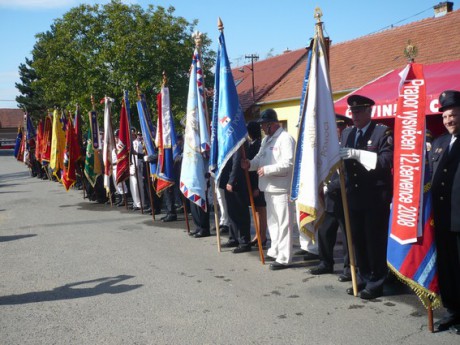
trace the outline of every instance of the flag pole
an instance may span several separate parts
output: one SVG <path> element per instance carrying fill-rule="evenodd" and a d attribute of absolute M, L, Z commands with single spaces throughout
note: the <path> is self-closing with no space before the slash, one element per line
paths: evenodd
<path fill-rule="evenodd" d="M 248 169 L 244 169 L 246 182 L 247 185 L 250 202 L 253 218 L 257 237 L 258 247 L 259 254 L 262 265 L 266 264 L 265 263 L 262 242 L 260 232 L 260 228 L 258 219 L 256 215 L 256 211 L 253 194 Z M 246 161 L 246 153 L 243 144 L 240 149 L 241 150 L 241 154 L 242 160 Z"/>
<path fill-rule="evenodd" d="M 213 201 L 214 217 L 216 232 L 217 246 L 218 252 L 221 252 L 220 228 L 219 215 L 219 211 L 216 196 L 216 186 L 214 178 L 212 179 L 213 197 Z M 208 110 L 206 96 L 207 98 L 207 92 L 206 88 L 204 84 L 204 77 L 203 79 L 203 90 L 204 88 L 203 97 L 203 105 L 208 134 L 211 135 L 210 130 L 210 123 Z M 202 41 L 201 37 L 201 33 L 194 36 L 195 44 L 199 54 L 201 57 L 201 45 Z M 222 26 L 223 30 L 223 25 L 219 17 L 218 22 L 218 27 Z"/>
<path fill-rule="evenodd" d="M 339 166 L 339 172 L 341 195 L 344 213 L 345 228 L 346 232 L 348 252 L 349 256 L 350 264 L 350 268 L 352 279 L 353 295 L 356 297 L 358 294 L 357 278 L 356 273 L 355 258 L 354 253 L 352 236 L 350 222 L 348 202 L 346 195 L 345 181 L 344 176 L 344 164 L 342 159 Z M 324 39 L 321 20 L 322 14 L 321 10 L 317 7 L 315 10 L 314 18 L 317 20 L 316 27 L 317 33 L 320 39 L 324 43 Z M 328 54 L 329 50 L 329 47 L 325 47 L 327 56 L 326 57 L 327 68 L 329 72 L 329 58 Z M 329 85 L 331 85 L 330 81 L 330 77 L 329 73 L 327 75 L 329 79 Z"/>
<path fill-rule="evenodd" d="M 137 180 L 137 187 L 141 208 L 141 212 L 143 215 L 143 204 L 142 195 L 140 191 L 139 182 L 139 177 L 137 167 L 137 163 L 135 159 L 133 159 L 134 164 L 135 176 Z M 148 163 L 146 165 L 148 178 L 147 181 L 149 189 L 149 191 L 151 190 L 150 173 L 150 167 Z M 136 87 L 138 99 L 142 102 L 141 91 L 138 82 L 136 82 Z M 155 220 L 155 218 L 154 213 L 155 213 L 153 208 L 151 208 L 152 210 L 153 220 Z M 149 198 L 151 196 L 150 192 L 149 194 Z M 137 157 L 137 160 L 139 160 L 139 157 Z"/>
<path fill-rule="evenodd" d="M 218 252 L 221 252 L 220 225 L 220 221 L 218 217 L 219 213 L 219 210 L 216 198 L 216 187 L 216 182 L 214 178 L 213 179 L 213 199 L 214 211 L 216 230 L 217 243 L 218 247 Z M 205 99 L 205 108 L 206 120 L 208 124 L 208 129 L 210 137 L 211 137 L 210 128 L 209 124 L 210 124 L 208 111 L 207 108 L 206 101 L 206 97 Z M 223 33 L 224 27 L 224 26 L 222 21 L 220 17 L 218 17 L 218 30 Z M 217 74 L 220 71 L 216 71 Z"/>
<path fill-rule="evenodd" d="M 427 308 L 428 316 L 428 328 L 431 333 L 434 333 L 433 315 L 433 310 L 432 303 L 430 299 L 428 299 L 428 304 Z"/>

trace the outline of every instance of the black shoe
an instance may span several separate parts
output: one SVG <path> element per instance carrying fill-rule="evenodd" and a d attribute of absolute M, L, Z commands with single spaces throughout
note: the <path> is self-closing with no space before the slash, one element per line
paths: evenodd
<path fill-rule="evenodd" d="M 209 231 L 205 231 L 207 232 L 198 232 L 193 235 L 194 238 L 200 238 L 212 236 L 211 235 Z"/>
<path fill-rule="evenodd" d="M 265 258 L 265 261 L 268 262 L 273 262 L 277 259 L 267 255 Z"/>
<path fill-rule="evenodd" d="M 455 315 L 449 314 L 438 321 L 434 323 L 434 328 L 436 332 L 444 331 L 449 329 L 451 326 L 458 325 L 460 322 L 460 318 Z"/>
<path fill-rule="evenodd" d="M 349 295 L 353 295 L 352 296 L 354 295 L 353 291 L 353 287 L 350 287 L 346 289 L 346 293 Z M 357 288 L 358 292 L 359 292 L 364 289 L 364 285 L 359 285 L 359 283 Z"/>
<path fill-rule="evenodd" d="M 138 207 L 137 207 L 132 207 L 131 210 L 134 211 L 138 211 L 142 209 Z"/>
<path fill-rule="evenodd" d="M 175 214 L 169 214 L 161 220 L 164 222 L 168 222 L 177 221 L 177 215 Z"/>
<path fill-rule="evenodd" d="M 239 243 L 236 241 L 229 241 L 221 245 L 221 247 L 226 248 L 233 248 L 238 247 Z"/>
<path fill-rule="evenodd" d="M 255 239 L 254 240 L 250 242 L 250 245 L 253 247 L 258 247 L 258 241 L 259 240 Z M 262 240 L 262 248 L 266 248 L 267 240 L 266 238 L 263 242 Z"/>
<path fill-rule="evenodd" d="M 149 207 L 146 208 L 145 209 L 144 207 L 143 212 L 146 213 L 150 214 L 151 212 L 151 208 Z"/>
<path fill-rule="evenodd" d="M 380 297 L 383 295 L 383 289 L 381 288 L 377 288 L 379 289 L 372 290 L 364 289 L 361 291 L 359 296 L 361 299 L 370 300 Z"/>
<path fill-rule="evenodd" d="M 302 249 L 300 249 L 298 250 L 292 254 L 296 256 L 298 256 L 305 255 L 310 252 L 307 251 Z"/>
<path fill-rule="evenodd" d="M 460 334 L 460 323 L 458 324 L 452 325 L 450 328 L 450 330 L 456 334 Z"/>
<path fill-rule="evenodd" d="M 304 260 L 307 261 L 319 260 L 319 255 L 311 253 L 307 251 L 305 255 L 304 256 Z"/>
<path fill-rule="evenodd" d="M 319 265 L 317 266 L 312 268 L 308 270 L 309 273 L 313 275 L 317 275 L 328 274 L 333 272 L 333 268 L 329 266 L 323 265 Z"/>
<path fill-rule="evenodd" d="M 241 245 L 237 247 L 232 250 L 232 252 L 236 254 L 239 253 L 248 252 L 252 250 L 250 249 L 252 249 L 250 245 Z"/>
<path fill-rule="evenodd" d="M 291 267 L 287 264 L 282 264 L 275 261 L 276 262 L 271 263 L 269 267 L 271 271 L 272 270 L 280 270 L 285 269 Z"/>
<path fill-rule="evenodd" d="M 224 225 L 220 225 L 219 228 L 219 233 L 221 234 L 225 234 L 229 233 L 229 229 L 228 226 Z M 214 226 L 212 230 L 215 232 L 217 232 L 217 228 L 215 227 Z"/>
<path fill-rule="evenodd" d="M 352 280 L 352 279 L 351 275 L 347 274 L 341 274 L 340 276 L 339 274 L 338 281 L 341 282 L 348 282 Z"/>

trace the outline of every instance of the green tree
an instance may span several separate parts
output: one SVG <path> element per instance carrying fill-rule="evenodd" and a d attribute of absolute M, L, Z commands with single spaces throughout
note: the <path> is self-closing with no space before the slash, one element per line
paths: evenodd
<path fill-rule="evenodd" d="M 66 108 L 73 109 L 76 103 L 80 104 L 82 111 L 87 111 L 91 108 L 90 95 L 94 95 L 98 108 L 103 109 L 98 101 L 106 95 L 116 99 L 114 112 L 119 109 L 123 90 L 129 90 L 132 106 L 137 99 L 135 86 L 138 81 L 142 91 L 146 94 L 149 105 L 153 109 L 157 108 L 155 95 L 160 91 L 163 70 L 168 78 L 173 113 L 177 119 L 182 117 L 185 112 L 188 88 L 188 74 L 195 42 L 191 38 L 198 21 L 188 22 L 185 18 L 174 16 L 174 8 L 155 7 L 151 4 L 145 10 L 138 5 L 127 5 L 118 0 L 114 0 L 106 5 L 81 5 L 70 10 L 51 25 L 50 30 L 37 35 L 37 40 L 32 53 L 32 66 L 39 77 L 32 84 L 32 88 L 43 90 L 44 103 Z M 210 39 L 204 34 L 202 48 L 205 67 L 205 74 L 212 82 L 210 68 L 214 65 L 215 53 L 209 49 Z"/>
<path fill-rule="evenodd" d="M 38 79 L 36 71 L 31 67 L 32 61 L 26 57 L 25 62 L 19 65 L 19 71 L 20 83 L 15 83 L 15 86 L 22 95 L 16 97 L 16 101 L 21 108 L 25 109 L 28 113 L 34 117 L 38 118 L 46 112 L 46 103 L 43 98 L 43 91 L 38 88 L 33 87 L 33 83 Z"/>

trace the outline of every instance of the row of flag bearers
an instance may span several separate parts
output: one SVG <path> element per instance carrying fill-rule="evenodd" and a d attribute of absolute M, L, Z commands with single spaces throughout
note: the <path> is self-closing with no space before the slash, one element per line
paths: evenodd
<path fill-rule="evenodd" d="M 389 225 L 393 161 L 393 138 L 386 127 L 367 122 L 359 126 L 360 116 L 365 119 L 373 101 L 363 96 L 352 96 L 348 99 L 356 127 L 345 130 L 339 143 L 330 84 L 327 53 L 319 16 L 314 38 L 310 46 L 300 108 L 297 143 L 293 148 L 292 165 L 289 170 L 280 180 L 289 182 L 290 188 L 274 193 L 270 217 L 278 213 L 277 197 L 282 194 L 286 207 L 295 205 L 298 226 L 302 233 L 313 238 L 320 227 L 324 212 L 324 188 L 334 175 L 340 180 L 342 200 L 344 204 L 344 225 L 348 240 L 348 249 L 353 287 L 346 291 L 367 300 L 382 296 L 387 266 L 414 289 L 428 307 L 436 307 L 439 303 L 434 247 L 431 241 L 433 237 L 433 219 L 430 215 L 429 189 L 423 187 L 428 174 L 418 176 L 415 194 L 415 221 L 408 230 L 403 227 L 408 224 L 400 221 L 399 233 L 394 233 Z M 217 185 L 227 163 L 240 153 L 247 136 L 246 123 L 239 101 L 226 50 L 223 27 L 220 22 L 219 44 L 214 85 L 212 115 L 208 115 L 206 104 L 207 91 L 204 84 L 200 52 L 200 34 L 193 35 L 197 44 L 191 64 L 179 189 L 189 203 L 198 234 L 206 235 L 209 225 L 206 215 L 209 211 L 208 198 L 209 174 Z M 18 134 L 18 144 L 14 154 L 21 160 L 32 150 L 32 140 L 36 137 L 35 156 L 40 165 L 48 165 L 67 190 L 76 182 L 76 174 L 84 175 L 93 187 L 99 175 L 104 175 L 104 188 L 110 193 L 110 180 L 115 175 L 115 186 L 123 185 L 130 175 L 130 164 L 136 171 L 140 166 L 133 163 L 129 97 L 126 92 L 123 96 L 117 142 L 112 128 L 111 98 L 104 97 L 104 137 L 101 141 L 95 110 L 89 112 L 86 148 L 82 148 L 81 117 L 78 108 L 73 119 L 58 110 L 39 123 L 36 136 L 30 118 L 26 116 L 25 133 Z M 173 162 L 179 153 L 166 80 L 157 99 L 158 119 L 155 127 L 144 95 L 138 90 L 137 108 L 143 139 L 143 154 L 147 170 L 149 190 L 160 194 L 174 184 Z M 276 261 L 270 265 L 275 270 L 286 267 L 292 255 L 291 231 L 283 238 L 273 238 L 268 257 Z M 401 90 L 415 80 L 424 79 L 418 64 L 409 64 L 402 77 Z M 268 137 L 281 132 L 277 126 L 272 132 L 268 125 L 278 122 L 275 115 L 266 110 L 261 117 L 262 128 Z M 255 160 L 241 159 L 241 168 L 256 170 L 260 178 L 270 174 L 270 169 L 260 169 L 255 163 L 262 158 L 257 155 Z M 449 327 L 460 321 L 460 309 L 454 305 Z M 421 170 L 425 171 L 424 140 L 419 153 Z M 417 108 L 410 114 L 416 118 L 424 117 L 424 108 Z M 401 236 L 416 228 L 410 240 L 401 240 Z M 392 221 L 403 216 L 393 209 Z M 404 109 L 404 97 L 401 97 L 399 109 Z M 262 246 L 259 240 L 259 251 L 263 262 Z M 349 211 L 347 197 L 357 199 L 351 201 Z M 258 225 L 255 220 L 256 232 L 260 240 Z M 424 133 L 424 123 L 417 122 L 420 127 Z"/>

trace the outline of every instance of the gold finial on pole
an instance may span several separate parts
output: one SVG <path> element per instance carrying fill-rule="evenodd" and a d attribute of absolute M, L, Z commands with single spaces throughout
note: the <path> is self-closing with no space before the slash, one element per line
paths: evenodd
<path fill-rule="evenodd" d="M 90 98 L 91 100 L 92 109 L 94 112 L 95 108 L 95 103 L 94 96 L 92 93 Z"/>
<path fill-rule="evenodd" d="M 218 30 L 222 32 L 224 30 L 224 26 L 222 21 L 220 17 L 218 19 Z"/>
<path fill-rule="evenodd" d="M 322 10 L 318 7 L 316 7 L 315 10 L 314 17 L 317 21 L 317 23 L 321 23 L 321 18 L 323 15 Z"/>
<path fill-rule="evenodd" d="M 416 46 L 412 44 L 410 40 L 409 39 L 406 47 L 404 51 L 404 54 L 408 60 L 408 62 L 414 62 L 415 60 L 415 58 L 418 54 L 418 50 Z"/>
<path fill-rule="evenodd" d="M 196 31 L 192 34 L 192 38 L 194 39 L 196 47 L 198 48 L 201 47 L 202 43 L 202 33 L 200 31 Z"/>
<path fill-rule="evenodd" d="M 163 87 L 167 86 L 167 82 L 168 82 L 167 78 L 166 73 L 164 70 L 162 73 L 163 78 L 162 76 L 162 87 Z"/>

